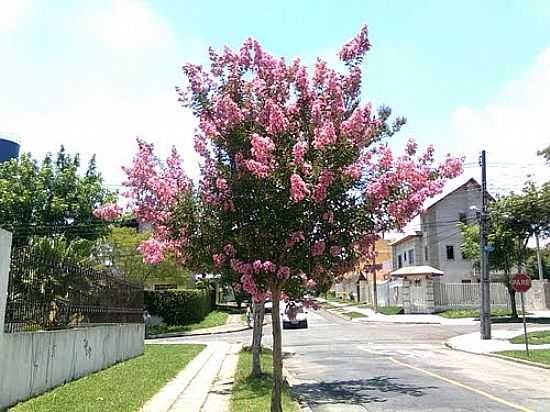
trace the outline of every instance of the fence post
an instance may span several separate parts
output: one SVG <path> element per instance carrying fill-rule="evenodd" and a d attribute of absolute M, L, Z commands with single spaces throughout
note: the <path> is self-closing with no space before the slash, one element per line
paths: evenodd
<path fill-rule="evenodd" d="M 402 300 L 404 312 L 406 314 L 410 314 L 411 312 L 410 291 L 410 281 L 403 279 L 402 284 L 402 290 L 401 292 L 402 296 Z"/>
<path fill-rule="evenodd" d="M 0 336 L 4 334 L 4 329 L 6 309 L 9 277 L 10 263 L 12 234 L 0 228 Z"/>
<path fill-rule="evenodd" d="M 430 314 L 435 312 L 434 288 L 434 282 L 431 278 L 427 278 L 426 281 L 426 312 Z"/>

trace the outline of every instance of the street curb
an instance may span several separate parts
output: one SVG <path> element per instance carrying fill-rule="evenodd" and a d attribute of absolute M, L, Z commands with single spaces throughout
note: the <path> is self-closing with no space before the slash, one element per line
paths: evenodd
<path fill-rule="evenodd" d="M 240 332 L 248 330 L 253 328 L 245 327 L 240 327 L 242 328 L 232 330 L 222 331 L 211 332 L 197 333 L 193 333 L 177 332 L 165 334 L 160 334 L 146 337 L 146 340 L 152 340 L 165 338 L 182 337 L 205 336 L 232 333 Z"/>
<path fill-rule="evenodd" d="M 178 332 L 149 336 L 144 340 L 151 340 L 163 338 L 182 337 L 203 336 L 223 334 L 240 332 L 252 329 L 252 327 L 244 326 L 238 329 L 222 331 L 208 332 L 198 333 L 182 332 Z M 265 321 L 263 325 L 264 327 L 272 323 L 270 322 Z"/>
<path fill-rule="evenodd" d="M 283 375 L 285 379 L 287 385 L 293 397 L 299 405 L 301 412 L 313 412 L 309 405 L 302 397 L 297 394 L 294 387 L 298 384 L 297 380 L 293 376 L 284 365 L 283 368 Z"/>
<path fill-rule="evenodd" d="M 438 323 L 434 322 L 396 322 L 386 321 L 368 320 L 370 319 L 368 315 L 365 315 L 365 317 L 357 318 L 357 322 L 370 323 L 375 323 L 388 325 L 392 325 L 396 324 L 400 325 L 407 324 L 428 325 L 444 325 L 438 321 Z M 341 313 L 336 313 L 330 310 L 325 309 L 321 309 L 345 320 L 353 321 L 355 320 L 348 317 L 341 316 L 340 317 Z"/>
<path fill-rule="evenodd" d="M 509 357 L 495 353 L 479 353 L 466 350 L 458 348 L 453 346 L 447 342 L 445 342 L 445 346 L 450 349 L 461 352 L 470 354 L 483 356 L 500 359 L 511 362 L 521 364 L 528 366 L 546 369 L 550 370 L 550 365 L 547 365 L 535 362 Z"/>

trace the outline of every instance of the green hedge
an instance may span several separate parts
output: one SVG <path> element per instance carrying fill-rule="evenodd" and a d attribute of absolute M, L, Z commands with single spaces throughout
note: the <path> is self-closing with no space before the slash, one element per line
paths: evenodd
<path fill-rule="evenodd" d="M 160 316 L 167 325 L 186 325 L 202 321 L 212 310 L 214 306 L 211 294 L 208 290 L 202 289 L 190 289 L 187 290 L 149 291 L 144 292 L 144 302 L 148 310 L 151 314 Z"/>

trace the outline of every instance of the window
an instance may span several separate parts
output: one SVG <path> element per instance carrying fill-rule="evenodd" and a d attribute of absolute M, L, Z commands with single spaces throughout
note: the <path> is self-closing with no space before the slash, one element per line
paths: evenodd
<path fill-rule="evenodd" d="M 410 249 L 408 252 L 408 257 L 409 263 L 410 265 L 414 265 L 415 263 L 414 249 Z"/>
<path fill-rule="evenodd" d="M 420 287 L 422 282 L 421 283 L 421 279 L 415 279 L 414 282 L 414 286 L 419 287 Z"/>
<path fill-rule="evenodd" d="M 429 259 L 428 254 L 428 246 L 425 246 L 424 249 L 424 258 L 426 263 L 427 263 Z"/>
<path fill-rule="evenodd" d="M 403 258 L 406 263 L 407 261 L 407 252 L 404 252 L 403 254 Z"/>
<path fill-rule="evenodd" d="M 467 217 L 466 213 L 459 213 L 459 217 L 458 218 L 459 222 L 466 224 L 467 222 Z"/>
<path fill-rule="evenodd" d="M 403 265 L 402 260 L 402 256 L 400 255 L 397 256 L 398 260 L 398 268 L 402 268 Z"/>
<path fill-rule="evenodd" d="M 462 279 L 461 282 L 463 284 L 467 284 L 472 283 L 471 280 L 467 279 Z"/>
<path fill-rule="evenodd" d="M 154 286 L 154 290 L 159 291 L 166 290 L 177 289 L 177 285 L 175 284 L 155 284 Z"/>
<path fill-rule="evenodd" d="M 446 248 L 446 252 L 447 260 L 453 260 L 455 259 L 454 254 L 454 246 L 452 245 L 447 245 Z"/>

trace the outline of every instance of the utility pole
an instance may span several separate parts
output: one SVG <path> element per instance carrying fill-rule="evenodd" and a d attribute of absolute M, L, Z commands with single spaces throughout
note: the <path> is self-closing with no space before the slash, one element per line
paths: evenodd
<path fill-rule="evenodd" d="M 481 226 L 480 256 L 481 262 L 481 299 L 480 322 L 480 330 L 481 338 L 485 340 L 491 339 L 491 320 L 490 315 L 491 311 L 490 302 L 490 283 L 488 267 L 487 250 L 488 231 L 487 212 L 487 187 L 486 164 L 486 151 L 482 149 L 480 161 L 482 182 L 482 203 L 480 220 Z"/>

